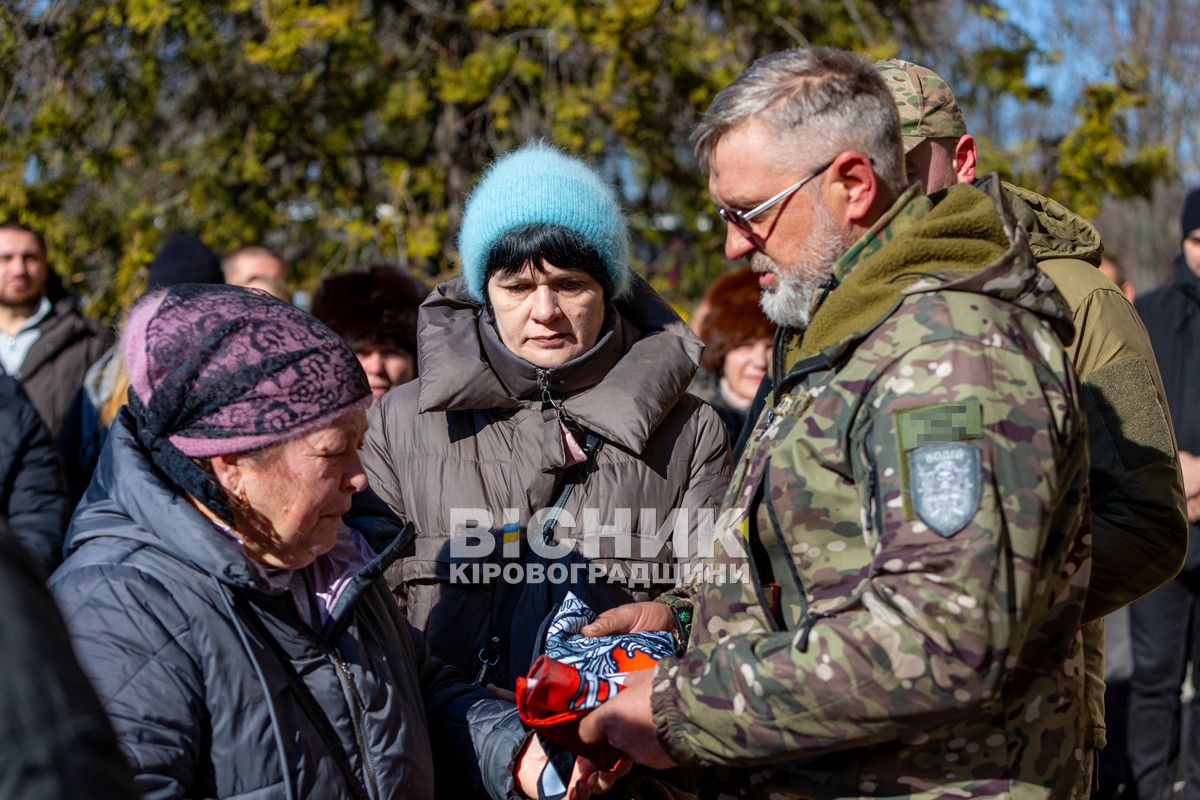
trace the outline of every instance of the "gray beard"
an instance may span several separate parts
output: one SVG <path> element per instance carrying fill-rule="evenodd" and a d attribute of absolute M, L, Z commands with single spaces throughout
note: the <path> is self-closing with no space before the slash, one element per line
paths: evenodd
<path fill-rule="evenodd" d="M 815 207 L 813 227 L 795 263 L 782 268 L 759 250 L 751 258 L 751 267 L 760 272 L 772 272 L 777 278 L 776 287 L 762 290 L 759 305 L 770 320 L 782 326 L 806 330 L 813 314 L 815 299 L 831 273 L 832 267 L 853 243 L 838 228 L 832 216 L 823 203 L 818 202 Z"/>

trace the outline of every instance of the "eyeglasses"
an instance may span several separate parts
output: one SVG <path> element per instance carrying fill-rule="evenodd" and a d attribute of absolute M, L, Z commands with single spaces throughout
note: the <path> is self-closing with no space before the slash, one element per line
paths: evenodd
<path fill-rule="evenodd" d="M 758 239 L 751 226 L 752 220 L 776 205 L 784 201 L 831 166 L 834 161 L 830 161 L 822 166 L 812 173 L 749 211 L 745 212 L 716 205 L 717 212 L 726 222 L 732 225 L 748 238 L 754 240 Z"/>

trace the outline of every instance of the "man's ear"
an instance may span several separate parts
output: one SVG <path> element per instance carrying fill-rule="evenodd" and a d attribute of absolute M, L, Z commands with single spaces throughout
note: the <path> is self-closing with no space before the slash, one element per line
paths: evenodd
<path fill-rule="evenodd" d="M 976 175 L 977 153 L 977 147 L 974 139 L 970 134 L 965 134 L 955 143 L 953 164 L 958 183 L 973 183 Z"/>
<path fill-rule="evenodd" d="M 211 456 L 210 461 L 213 473 L 220 485 L 231 495 L 236 497 L 241 490 L 242 474 L 242 467 L 241 454 L 235 454 Z"/>
<path fill-rule="evenodd" d="M 873 221 L 872 209 L 885 190 L 868 157 L 856 151 L 848 150 L 838 155 L 830 167 L 830 188 L 834 190 L 829 208 L 846 223 L 869 227 L 867 220 Z"/>

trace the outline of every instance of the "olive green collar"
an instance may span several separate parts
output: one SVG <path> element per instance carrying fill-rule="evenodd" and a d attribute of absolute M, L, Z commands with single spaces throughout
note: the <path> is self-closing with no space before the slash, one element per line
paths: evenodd
<path fill-rule="evenodd" d="M 970 275 L 1001 257 L 1011 245 L 992 197 L 968 185 L 958 185 L 931 198 L 923 194 L 918 183 L 907 189 L 878 221 L 835 263 L 831 273 L 835 286 L 817 306 L 796 356 L 808 357 L 859 334 L 865 334 L 890 313 L 910 285 L 933 274 Z"/>

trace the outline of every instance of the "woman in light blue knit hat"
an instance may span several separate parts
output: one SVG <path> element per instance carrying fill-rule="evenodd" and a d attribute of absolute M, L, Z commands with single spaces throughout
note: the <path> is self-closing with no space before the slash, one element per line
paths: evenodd
<path fill-rule="evenodd" d="M 674 585 L 687 566 L 704 562 L 696 542 L 721 499 L 730 474 L 725 427 L 711 408 L 685 392 L 700 359 L 702 345 L 673 310 L 629 266 L 629 233 L 615 192 L 590 166 L 546 144 L 534 142 L 497 160 L 481 177 L 466 203 L 459 240 L 462 274 L 436 288 L 420 309 L 418 332 L 419 379 L 389 391 L 373 408 L 362 456 L 373 489 L 416 534 L 410 556 L 390 571 L 392 589 L 436 655 L 482 681 L 510 690 L 532 663 L 541 623 L 570 590 L 597 612 L 628 602 L 651 599 Z"/>

